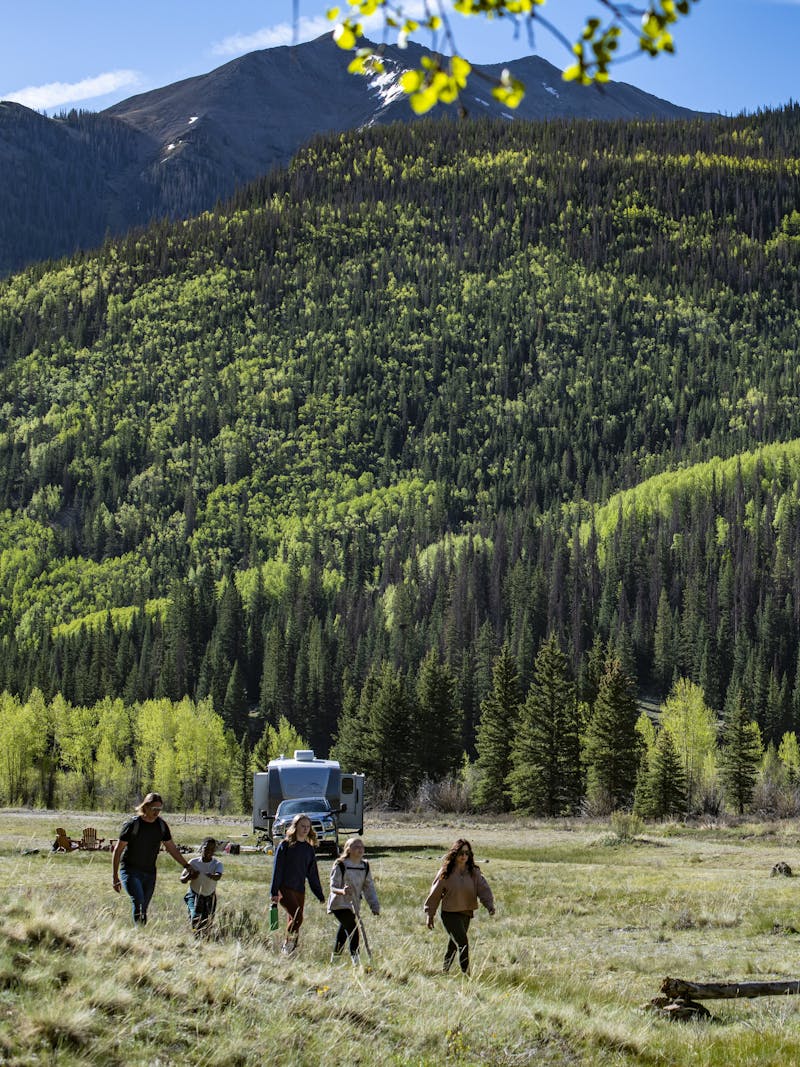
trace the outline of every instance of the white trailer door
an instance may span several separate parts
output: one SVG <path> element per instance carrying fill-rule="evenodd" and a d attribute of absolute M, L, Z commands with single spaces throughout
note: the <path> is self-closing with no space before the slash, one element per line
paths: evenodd
<path fill-rule="evenodd" d="M 339 816 L 339 826 L 342 831 L 353 830 L 360 834 L 363 833 L 364 781 L 364 774 L 351 774 L 341 773 L 341 788 L 340 792 L 342 809 Z"/>

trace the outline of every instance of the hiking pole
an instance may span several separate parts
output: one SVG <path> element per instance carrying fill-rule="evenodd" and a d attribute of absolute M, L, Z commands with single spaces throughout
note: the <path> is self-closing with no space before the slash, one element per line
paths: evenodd
<path fill-rule="evenodd" d="M 365 926 L 359 911 L 356 914 L 363 944 L 370 962 L 372 963 L 373 959 L 366 932 Z"/>

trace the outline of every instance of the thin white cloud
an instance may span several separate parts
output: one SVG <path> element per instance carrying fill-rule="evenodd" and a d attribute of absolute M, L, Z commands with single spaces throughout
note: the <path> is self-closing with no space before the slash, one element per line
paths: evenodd
<path fill-rule="evenodd" d="M 285 21 L 274 25 L 264 27 L 248 34 L 233 34 L 212 45 L 213 54 L 224 56 L 240 55 L 255 50 L 290 45 L 296 40 L 302 42 L 312 40 L 332 30 L 335 24 L 324 16 L 316 17 L 300 17 L 296 30 L 293 23 Z M 384 23 L 384 13 L 378 13 L 360 19 L 366 35 L 382 30 Z M 407 17 L 419 19 L 423 18 L 425 9 L 423 0 L 412 0 L 403 4 L 403 11 Z M 343 12 L 348 9 L 343 2 L 341 8 Z"/>
<path fill-rule="evenodd" d="M 212 46 L 212 53 L 219 55 L 238 55 L 255 50 L 275 47 L 292 44 L 295 39 L 295 29 L 291 22 L 283 22 L 272 26 L 267 26 L 248 34 L 235 34 L 227 37 Z M 324 16 L 313 18 L 300 18 L 297 29 L 297 40 L 302 41 L 312 40 L 331 30 L 333 24 Z"/>
<path fill-rule="evenodd" d="M 0 93 L 0 99 L 16 102 L 35 110 L 46 110 L 66 104 L 71 104 L 104 96 L 125 88 L 132 88 L 139 84 L 140 76 L 138 72 L 131 70 L 118 70 L 108 72 L 73 83 L 55 82 L 39 86 L 31 86 L 5 94 Z"/>

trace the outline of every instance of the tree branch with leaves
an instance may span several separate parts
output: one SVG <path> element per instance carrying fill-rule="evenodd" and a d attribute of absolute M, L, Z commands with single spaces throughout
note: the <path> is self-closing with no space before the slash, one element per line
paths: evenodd
<path fill-rule="evenodd" d="M 459 51 L 450 14 L 509 20 L 519 29 L 526 28 L 533 50 L 535 29 L 540 28 L 555 37 L 571 55 L 571 62 L 564 67 L 563 79 L 600 87 L 609 80 L 611 65 L 644 53 L 652 57 L 675 51 L 673 29 L 698 0 L 653 0 L 646 6 L 603 0 L 594 0 L 598 13 L 588 17 L 578 37 L 573 40 L 543 13 L 547 0 L 423 0 L 424 16 L 409 17 L 400 0 L 349 0 L 346 5 L 329 9 L 328 17 L 334 24 L 333 39 L 342 50 L 354 52 L 348 69 L 354 74 L 382 73 L 384 45 L 394 39 L 398 47 L 406 48 L 409 37 L 421 30 L 431 33 L 431 53 L 423 57 L 420 67 L 405 71 L 400 83 L 417 115 L 426 113 L 439 103 L 450 104 L 457 102 L 474 68 Z M 505 68 L 491 90 L 494 97 L 506 107 L 517 108 L 524 97 L 525 85 Z M 383 14 L 383 45 L 375 47 L 364 37 L 364 19 Z M 450 53 L 448 57 L 439 51 L 440 40 Z M 619 49 L 627 43 L 629 50 L 621 55 Z"/>

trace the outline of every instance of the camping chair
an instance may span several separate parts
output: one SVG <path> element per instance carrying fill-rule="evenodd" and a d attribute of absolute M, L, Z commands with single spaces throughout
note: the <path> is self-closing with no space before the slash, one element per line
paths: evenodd
<path fill-rule="evenodd" d="M 53 847 L 53 851 L 62 851 L 69 852 L 79 847 L 79 843 L 68 836 L 63 828 L 56 828 L 56 838 Z"/>
<path fill-rule="evenodd" d="M 100 837 L 98 840 L 96 829 L 92 827 L 88 827 L 83 830 L 81 839 L 78 846 L 82 849 L 91 850 L 100 849 L 105 839 Z"/>

